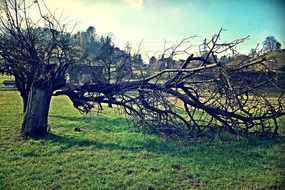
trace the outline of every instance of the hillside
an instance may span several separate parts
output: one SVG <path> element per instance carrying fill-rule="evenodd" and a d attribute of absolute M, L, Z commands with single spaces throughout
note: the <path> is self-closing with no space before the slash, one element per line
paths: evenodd
<path fill-rule="evenodd" d="M 280 70 L 285 71 L 285 51 L 283 50 L 279 51 L 281 50 L 277 51 L 275 51 L 266 53 L 266 58 L 268 59 L 272 59 L 277 60 L 278 66 L 277 64 L 277 69 Z"/>
<path fill-rule="evenodd" d="M 260 60 L 265 57 L 267 61 L 266 62 L 267 67 L 274 72 L 272 74 L 277 76 L 277 86 L 282 89 L 285 89 L 285 51 L 283 50 L 276 50 L 278 51 L 269 52 L 263 55 L 254 58 L 250 60 L 253 63 Z M 228 67 L 231 68 L 236 68 L 240 66 L 245 63 L 248 63 L 249 57 L 245 55 L 239 55 L 241 56 L 235 58 L 231 61 L 227 63 Z M 264 66 L 263 66 L 259 64 L 257 65 L 251 66 L 246 70 L 252 73 L 249 74 L 251 75 L 256 73 L 257 77 L 261 74 L 257 72 L 264 70 Z M 271 86 L 270 88 L 271 90 L 276 87 Z"/>

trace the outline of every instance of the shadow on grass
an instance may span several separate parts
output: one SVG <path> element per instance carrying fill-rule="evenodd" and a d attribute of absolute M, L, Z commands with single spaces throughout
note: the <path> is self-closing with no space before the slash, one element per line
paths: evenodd
<path fill-rule="evenodd" d="M 51 142 L 59 145 L 58 149 L 48 153 L 49 154 L 66 152 L 75 150 L 84 151 L 84 148 L 101 151 L 99 150 L 109 151 L 113 154 L 123 155 L 127 157 L 126 151 L 136 155 L 146 155 L 151 158 L 168 156 L 189 159 L 201 164 L 212 165 L 218 165 L 222 167 L 230 160 L 234 160 L 238 167 L 250 167 L 256 162 L 268 163 L 277 168 L 285 168 L 283 164 L 285 159 L 284 152 L 280 152 L 280 146 L 285 148 L 285 143 L 284 139 L 279 140 L 261 139 L 255 136 L 241 137 L 238 142 L 235 136 L 213 134 L 213 136 L 203 137 L 187 140 L 175 140 L 171 139 L 167 140 L 156 136 L 150 135 L 145 138 L 137 132 L 132 131 L 131 127 L 126 127 L 126 119 L 118 117 L 103 117 L 105 116 L 92 117 L 91 121 L 85 121 L 81 117 L 53 115 L 52 117 L 74 121 L 81 121 L 85 123 L 82 127 L 86 134 L 78 135 L 71 134 L 65 135 L 50 134 L 45 138 Z M 98 135 L 99 138 L 93 138 L 92 135 Z M 72 129 L 69 123 L 65 126 Z M 100 136 L 105 133 L 107 136 Z"/>
<path fill-rule="evenodd" d="M 89 116 L 90 115 L 74 116 L 54 115 L 51 115 L 48 117 L 59 119 L 66 120 L 74 122 L 80 122 L 81 124 L 84 123 L 84 126 L 80 126 L 83 127 L 90 129 L 88 130 L 93 130 L 107 132 L 121 132 L 132 129 L 128 124 L 128 123 L 125 118 L 115 117 L 111 117 L 107 118 L 101 115 L 93 117 L 95 115 Z M 70 125 L 66 125 L 67 128 L 70 128 Z M 75 125 L 78 127 L 79 123 Z"/>
<path fill-rule="evenodd" d="M 68 151 L 68 149 L 75 147 L 93 147 L 97 149 L 116 150 L 126 151 L 139 152 L 145 150 L 157 153 L 167 153 L 174 152 L 176 151 L 166 144 L 164 144 L 161 142 L 153 140 L 145 140 L 139 141 L 132 143 L 131 142 L 129 146 L 127 145 L 122 145 L 119 143 L 109 143 L 111 142 L 104 143 L 96 140 L 84 139 L 75 138 L 75 137 L 62 136 L 54 134 L 49 134 L 44 138 L 47 140 L 62 145 L 62 148 L 58 151 L 56 152 L 61 152 Z"/>
<path fill-rule="evenodd" d="M 89 123 L 92 121 L 96 120 L 95 119 L 90 117 L 89 115 L 75 116 L 70 116 L 58 115 L 50 114 L 49 117 L 52 118 L 56 118 L 65 120 L 74 121 L 81 121 Z"/>
<path fill-rule="evenodd" d="M 114 143 L 106 142 L 106 143 L 95 140 L 85 139 L 80 139 L 75 137 L 61 136 L 54 134 L 50 134 L 45 138 L 52 142 L 62 145 L 60 149 L 55 152 L 57 153 L 61 153 L 73 148 L 87 147 L 97 149 L 101 149 L 113 151 L 130 151 L 134 153 L 145 151 L 158 155 L 166 155 L 173 156 L 184 157 L 188 158 L 195 155 L 196 156 L 208 158 L 213 157 L 219 157 L 223 155 L 229 158 L 240 157 L 240 159 L 246 158 L 259 159 L 267 159 L 261 150 L 269 149 L 274 146 L 284 146 L 284 141 L 268 140 L 260 140 L 256 139 L 239 141 L 234 141 L 218 142 L 208 140 L 210 139 L 201 138 L 196 141 L 186 142 L 174 140 L 162 140 L 157 138 L 149 139 L 143 139 L 132 142 L 127 145 L 124 143 Z M 258 149 L 260 151 L 255 151 Z"/>

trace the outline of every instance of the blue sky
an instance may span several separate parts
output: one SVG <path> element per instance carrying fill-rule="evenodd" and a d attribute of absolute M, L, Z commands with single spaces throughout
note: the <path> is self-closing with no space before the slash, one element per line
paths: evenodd
<path fill-rule="evenodd" d="M 200 36 L 193 44 L 197 44 L 205 38 L 209 38 L 223 27 L 227 30 L 222 35 L 223 40 L 228 41 L 245 36 L 250 35 L 250 40 L 239 46 L 238 50 L 244 53 L 248 53 L 250 49 L 255 47 L 257 43 L 261 43 L 267 35 L 274 35 L 284 48 L 285 45 L 285 26 L 284 22 L 285 14 L 283 10 L 285 6 L 285 1 L 279 0 L 59 0 L 46 0 L 47 5 L 53 9 L 60 8 L 72 21 L 78 21 L 79 24 L 77 28 L 81 30 L 85 29 L 92 24 L 100 34 L 112 33 L 116 45 L 123 48 L 128 40 L 134 47 L 143 39 L 142 46 L 143 51 L 148 51 L 152 52 L 163 49 L 164 40 L 174 42 L 188 36 L 196 35 Z"/>

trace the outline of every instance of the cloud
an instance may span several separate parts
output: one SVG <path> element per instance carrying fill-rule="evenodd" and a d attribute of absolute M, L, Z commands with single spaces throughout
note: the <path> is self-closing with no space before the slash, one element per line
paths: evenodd
<path fill-rule="evenodd" d="M 144 0 L 122 0 L 120 1 L 130 6 L 134 9 L 138 10 L 142 9 L 144 4 Z"/>

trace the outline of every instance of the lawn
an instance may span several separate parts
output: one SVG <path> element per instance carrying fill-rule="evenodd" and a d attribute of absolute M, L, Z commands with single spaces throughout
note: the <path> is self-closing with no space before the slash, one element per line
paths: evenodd
<path fill-rule="evenodd" d="M 17 190 L 32 189 L 150 189 L 285 189 L 285 139 L 270 140 L 250 138 L 236 138 L 226 134 L 182 141 L 161 138 L 153 135 L 142 135 L 134 126 L 129 125 L 123 114 L 116 110 L 107 109 L 98 115 L 94 113 L 87 115 L 82 115 L 72 108 L 71 102 L 65 97 L 53 97 L 49 116 L 50 134 L 44 139 L 39 140 L 25 139 L 21 138 L 18 133 L 21 126 L 22 117 L 21 100 L 17 91 L 8 91 L 0 90 L 0 189 L 13 189 Z M 80 127 L 82 131 L 78 132 L 73 131 L 75 127 Z"/>

